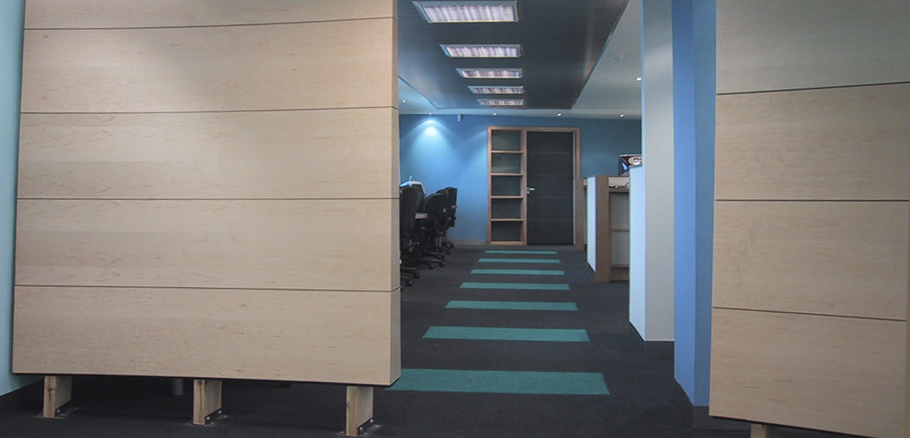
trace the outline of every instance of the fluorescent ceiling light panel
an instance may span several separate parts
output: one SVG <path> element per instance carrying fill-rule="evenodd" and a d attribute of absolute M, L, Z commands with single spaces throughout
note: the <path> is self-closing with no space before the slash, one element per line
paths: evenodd
<path fill-rule="evenodd" d="M 468 86 L 471 92 L 475 94 L 523 94 L 525 91 L 524 86 Z"/>
<path fill-rule="evenodd" d="M 518 22 L 517 1 L 414 1 L 413 3 L 429 23 L 472 23 L 495 22 Z"/>
<path fill-rule="evenodd" d="M 523 75 L 523 70 L 519 68 L 498 69 L 482 68 L 457 68 L 458 73 L 464 78 L 473 79 L 473 78 L 486 79 L 520 79 Z"/>
<path fill-rule="evenodd" d="M 521 44 L 489 45 L 474 45 L 452 44 L 441 44 L 442 49 L 447 56 L 454 58 L 519 58 L 521 55 Z"/>
<path fill-rule="evenodd" d="M 524 106 L 525 102 L 525 99 L 478 99 L 478 102 L 482 105 L 488 106 L 505 107 L 520 106 Z"/>

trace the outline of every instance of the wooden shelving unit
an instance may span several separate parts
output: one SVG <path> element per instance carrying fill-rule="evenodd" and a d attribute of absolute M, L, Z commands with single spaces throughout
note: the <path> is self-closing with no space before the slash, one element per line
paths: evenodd
<path fill-rule="evenodd" d="M 488 211 L 489 222 L 488 229 L 488 243 L 493 244 L 501 244 L 524 245 L 526 241 L 526 213 L 527 209 L 525 192 L 526 182 L 525 132 L 521 128 L 515 129 L 490 127 L 488 131 L 489 194 Z"/>

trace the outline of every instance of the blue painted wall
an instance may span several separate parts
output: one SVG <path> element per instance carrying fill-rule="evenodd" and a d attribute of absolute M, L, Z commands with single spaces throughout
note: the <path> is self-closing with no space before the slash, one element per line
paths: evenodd
<path fill-rule="evenodd" d="M 463 121 L 458 121 L 456 116 L 429 116 L 401 115 L 400 120 L 400 169 L 402 181 L 412 178 L 423 183 L 428 193 L 447 186 L 458 187 L 458 206 L 456 226 L 449 231 L 449 237 L 453 239 L 485 242 L 487 238 L 487 200 L 488 194 L 487 165 L 487 126 L 546 127 L 579 127 L 581 131 L 581 175 L 586 176 L 597 174 L 616 174 L 619 154 L 641 152 L 641 123 L 637 120 L 614 120 L 463 115 Z"/>
<path fill-rule="evenodd" d="M 35 380 L 15 376 L 11 373 L 12 293 L 13 278 L 17 161 L 22 48 L 22 33 L 24 17 L 24 0 L 0 0 L 0 395 L 5 394 Z"/>
<path fill-rule="evenodd" d="M 716 0 L 673 0 L 673 32 L 675 179 L 675 377 L 696 407 L 709 405 L 710 350 L 713 246 L 714 152 L 716 75 Z"/>

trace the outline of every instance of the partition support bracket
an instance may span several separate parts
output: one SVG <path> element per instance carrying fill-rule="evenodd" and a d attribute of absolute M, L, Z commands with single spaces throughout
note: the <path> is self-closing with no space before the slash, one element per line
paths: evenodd
<path fill-rule="evenodd" d="M 357 436 L 366 434 L 375 429 L 373 418 L 373 387 L 367 386 L 347 386 L 346 399 L 346 417 L 345 436 Z"/>
<path fill-rule="evenodd" d="M 72 396 L 72 376 L 54 375 L 45 376 L 44 383 L 44 392 L 43 411 L 42 416 L 45 418 L 54 418 L 60 415 L 62 411 L 62 407 L 70 401 Z"/>
<path fill-rule="evenodd" d="M 193 424 L 203 426 L 212 424 L 214 419 L 221 415 L 222 411 L 222 381 L 209 379 L 195 379 L 193 388 L 194 392 Z"/>
<path fill-rule="evenodd" d="M 776 426 L 772 425 L 762 424 L 757 424 L 753 423 L 751 426 L 751 438 L 780 438 L 780 428 Z"/>

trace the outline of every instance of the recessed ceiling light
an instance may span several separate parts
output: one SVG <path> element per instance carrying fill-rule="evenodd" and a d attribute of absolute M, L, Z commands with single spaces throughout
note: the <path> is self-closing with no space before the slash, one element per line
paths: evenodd
<path fill-rule="evenodd" d="M 406 99 L 402 99 L 401 102 L 402 103 L 407 103 L 407 100 Z"/>
<path fill-rule="evenodd" d="M 481 105 L 490 106 L 510 106 L 508 107 L 517 106 L 523 106 L 525 101 L 524 99 L 478 99 L 478 101 Z"/>
<path fill-rule="evenodd" d="M 557 113 L 556 115 L 559 117 L 560 117 L 564 114 L 562 113 Z"/>
<path fill-rule="evenodd" d="M 620 114 L 619 116 L 620 118 L 624 118 L 626 116 L 624 114 Z"/>
<path fill-rule="evenodd" d="M 523 75 L 523 70 L 519 68 L 498 69 L 482 68 L 457 68 L 458 73 L 464 78 L 473 79 L 473 78 L 494 79 L 520 79 Z"/>
<path fill-rule="evenodd" d="M 636 80 L 636 81 L 640 81 L 639 82 L 643 79 L 641 77 L 637 77 Z"/>
<path fill-rule="evenodd" d="M 413 1 L 414 4 L 428 23 L 467 23 L 490 22 L 518 22 L 517 1 Z"/>
<path fill-rule="evenodd" d="M 498 115 L 498 113 L 494 112 L 491 114 L 494 116 Z"/>
<path fill-rule="evenodd" d="M 515 44 L 491 45 L 469 44 L 441 44 L 440 46 L 446 55 L 453 58 L 519 58 L 521 55 L 521 44 Z"/>
<path fill-rule="evenodd" d="M 524 86 L 468 86 L 471 92 L 475 94 L 523 94 L 525 91 Z"/>

